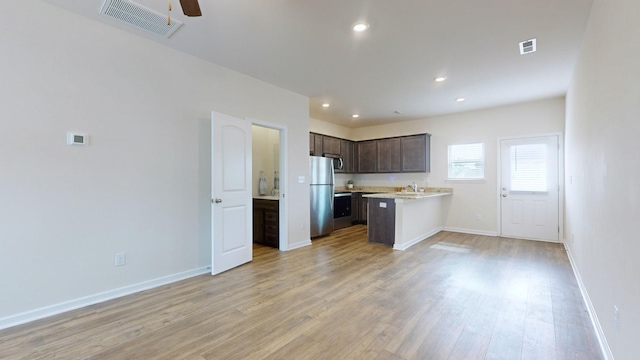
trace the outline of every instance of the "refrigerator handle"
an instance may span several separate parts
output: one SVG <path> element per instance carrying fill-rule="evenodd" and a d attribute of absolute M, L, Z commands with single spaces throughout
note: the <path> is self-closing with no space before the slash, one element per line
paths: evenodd
<path fill-rule="evenodd" d="M 335 186 L 335 171 L 333 166 L 331 166 L 330 165 L 331 177 L 331 184 L 333 185 L 333 189 L 331 190 L 334 190 Z M 332 165 L 332 163 L 330 164 Z"/>
<path fill-rule="evenodd" d="M 331 185 L 331 193 L 330 201 L 331 209 L 334 209 L 335 203 L 334 205 L 335 197 L 335 185 Z M 332 216 L 333 218 L 333 213 Z"/>

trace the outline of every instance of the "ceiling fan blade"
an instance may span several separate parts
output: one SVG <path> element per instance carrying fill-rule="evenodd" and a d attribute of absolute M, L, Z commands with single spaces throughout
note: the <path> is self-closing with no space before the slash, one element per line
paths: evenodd
<path fill-rule="evenodd" d="M 193 17 L 198 16 L 202 16 L 202 15 L 198 2 L 198 0 L 180 0 L 180 3 L 182 7 L 183 11 L 183 13 L 187 16 Z"/>

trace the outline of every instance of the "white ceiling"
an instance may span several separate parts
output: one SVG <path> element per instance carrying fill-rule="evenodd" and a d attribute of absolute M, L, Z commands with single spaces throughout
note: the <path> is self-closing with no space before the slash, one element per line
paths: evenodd
<path fill-rule="evenodd" d="M 593 0 L 267 0 L 200 0 L 203 17 L 189 18 L 182 15 L 178 0 L 174 0 L 173 17 L 185 23 L 169 40 L 119 23 L 97 14 L 105 0 L 44 0 L 51 3 L 278 86 L 310 97 L 310 117 L 352 127 L 422 118 L 562 95 L 566 93 Z M 537 37 L 537 53 L 519 55 L 518 42 Z M 162 13 L 166 12 L 168 0 L 135 0 L 139 4 Z M 364 21 L 371 26 L 365 33 L 357 34 L 350 29 L 356 21 Z M 444 83 L 434 83 L 433 78 L 444 75 L 448 77 Z M 332 106 L 323 110 L 322 102 L 329 102 Z M 454 100 L 463 96 L 467 101 L 459 103 Z M 354 113 L 361 114 L 359 119 L 351 119 Z"/>

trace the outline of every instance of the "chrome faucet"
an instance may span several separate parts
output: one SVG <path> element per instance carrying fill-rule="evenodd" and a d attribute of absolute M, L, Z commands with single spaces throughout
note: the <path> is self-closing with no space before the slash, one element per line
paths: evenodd
<path fill-rule="evenodd" d="M 406 186 L 409 188 L 413 190 L 413 192 L 418 192 L 418 187 L 416 183 L 414 182 L 412 182 L 412 184 Z"/>

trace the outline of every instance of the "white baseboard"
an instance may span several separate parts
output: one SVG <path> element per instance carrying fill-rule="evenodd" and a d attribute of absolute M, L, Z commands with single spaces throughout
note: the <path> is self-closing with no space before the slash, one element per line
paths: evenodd
<path fill-rule="evenodd" d="M 405 250 L 414 245 L 434 235 L 443 230 L 443 228 L 439 227 L 427 233 L 421 235 L 411 240 L 406 243 L 398 245 L 399 244 L 394 244 L 393 249 L 396 250 Z"/>
<path fill-rule="evenodd" d="M 566 251 L 575 276 L 578 282 L 579 288 L 588 310 L 592 324 L 592 325 L 596 331 L 596 335 L 600 346 L 600 348 L 605 360 L 613 360 L 614 358 L 605 336 L 594 308 L 580 275 L 570 251 L 565 242 L 564 245 Z"/>
<path fill-rule="evenodd" d="M 100 293 L 55 304 L 0 318 L 0 330 L 19 325 L 65 312 L 77 309 L 102 302 L 164 285 L 211 272 L 211 267 L 207 266 L 146 281 L 107 291 Z"/>
<path fill-rule="evenodd" d="M 498 236 L 497 232 L 495 231 L 485 231 L 472 229 L 458 228 L 448 227 L 444 227 L 443 231 L 448 231 L 453 232 L 470 234 L 486 236 L 490 236 L 494 237 Z"/>
<path fill-rule="evenodd" d="M 291 244 L 290 242 L 288 249 L 286 250 L 288 251 L 312 245 L 312 241 L 310 239 L 308 240 L 299 242 Z"/>

